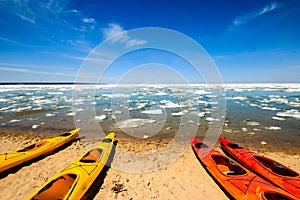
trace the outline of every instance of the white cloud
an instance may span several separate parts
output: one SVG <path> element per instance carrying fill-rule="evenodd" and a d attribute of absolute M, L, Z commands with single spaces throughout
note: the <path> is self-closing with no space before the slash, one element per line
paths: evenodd
<path fill-rule="evenodd" d="M 96 20 L 93 18 L 82 18 L 82 21 L 86 23 L 96 23 Z"/>
<path fill-rule="evenodd" d="M 111 23 L 107 28 L 102 29 L 104 39 L 110 39 L 110 41 L 114 42 L 118 42 L 123 43 L 128 47 L 136 46 L 145 44 L 147 41 L 139 39 L 133 39 L 128 36 L 128 32 L 123 29 L 123 27 L 117 24 L 115 24 Z"/>
<path fill-rule="evenodd" d="M 126 31 L 123 28 L 123 27 L 117 24 L 108 24 L 110 25 L 106 28 L 103 28 L 102 30 L 104 39 L 106 39 L 111 38 L 111 40 L 114 42 L 121 41 L 119 42 L 124 42 L 128 40 L 129 40 L 129 38 Z M 114 37 L 112 38 L 110 37 Z"/>
<path fill-rule="evenodd" d="M 229 26 L 227 29 L 227 30 L 232 31 L 236 29 L 240 25 L 248 23 L 248 21 L 249 21 L 255 18 L 270 12 L 280 7 L 280 5 L 276 2 L 271 2 L 271 3 L 262 8 L 259 9 L 253 12 L 248 13 L 244 15 L 236 17 L 233 21 Z"/>

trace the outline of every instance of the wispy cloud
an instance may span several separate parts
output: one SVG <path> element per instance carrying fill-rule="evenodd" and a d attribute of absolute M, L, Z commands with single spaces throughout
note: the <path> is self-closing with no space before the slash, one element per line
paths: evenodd
<path fill-rule="evenodd" d="M 128 47 L 136 46 L 145 44 L 147 41 L 139 39 L 134 38 L 130 38 L 128 35 L 128 32 L 121 26 L 120 25 L 111 23 L 112 24 L 109 24 L 107 28 L 102 29 L 104 39 L 110 39 L 110 41 L 114 42 L 118 42 L 123 43 Z"/>
<path fill-rule="evenodd" d="M 33 19 L 19 13 L 16 13 L 17 16 L 24 20 L 33 24 L 37 23 L 36 22 L 35 19 Z"/>
<path fill-rule="evenodd" d="M 248 13 L 247 14 L 236 17 L 233 21 L 228 27 L 227 30 L 230 31 L 236 30 L 239 26 L 244 24 L 248 23 L 248 21 L 252 20 L 260 16 L 270 12 L 274 10 L 279 8 L 281 6 L 276 2 L 271 2 L 271 3 L 265 6 L 264 7 L 252 12 Z"/>
<path fill-rule="evenodd" d="M 20 18 L 24 22 L 32 24 L 32 29 L 33 33 L 47 32 L 46 36 L 50 37 L 43 40 L 50 40 L 55 43 L 60 43 L 64 40 L 68 40 L 64 37 L 77 39 L 81 38 L 87 38 L 85 36 L 91 31 L 95 30 L 97 23 L 96 19 L 86 15 L 82 11 L 75 9 L 70 8 L 69 0 L 42 0 L 44 1 L 36 0 L 0 0 L 0 6 L 4 8 L 12 14 Z M 60 34 L 62 33 L 62 26 L 63 28 L 64 34 Z M 78 48 L 82 47 L 79 44 Z M 55 38 L 55 41 L 52 39 Z"/>
<path fill-rule="evenodd" d="M 96 23 L 96 20 L 93 18 L 82 18 L 82 21 L 86 23 Z"/>
<path fill-rule="evenodd" d="M 15 72 L 26 73 L 35 74 L 48 75 L 65 76 L 70 77 L 74 77 L 76 76 L 75 72 L 74 74 L 70 73 L 57 72 L 41 71 L 34 70 L 30 69 L 22 68 L 4 67 L 0 67 L 0 71 L 8 71 Z"/>

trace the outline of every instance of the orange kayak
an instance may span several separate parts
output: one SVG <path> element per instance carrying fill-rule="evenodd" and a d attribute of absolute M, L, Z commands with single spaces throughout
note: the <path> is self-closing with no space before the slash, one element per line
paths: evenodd
<path fill-rule="evenodd" d="M 299 199 L 278 187 L 263 179 L 252 172 L 243 167 L 239 164 L 228 157 L 215 150 L 209 148 L 199 140 L 193 137 L 191 139 L 193 149 L 200 161 L 203 166 L 219 184 L 229 195 L 235 199 L 240 200 L 277 200 L 281 199 L 284 200 Z"/>
<path fill-rule="evenodd" d="M 292 194 L 300 198 L 300 174 L 293 170 L 269 158 L 259 155 L 241 147 L 234 143 L 223 137 L 218 137 L 221 144 L 222 149 L 226 152 L 233 156 L 236 160 L 253 171 L 258 174 L 280 187 Z"/>

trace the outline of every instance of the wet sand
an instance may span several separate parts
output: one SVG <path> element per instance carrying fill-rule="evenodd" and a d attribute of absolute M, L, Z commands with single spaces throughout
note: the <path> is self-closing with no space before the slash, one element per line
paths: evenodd
<path fill-rule="evenodd" d="M 114 162 L 103 176 L 104 180 L 103 183 L 97 186 L 94 195 L 94 199 L 195 199 L 229 199 L 202 167 L 190 147 L 176 161 L 154 172 L 142 173 L 131 173 L 119 171 L 114 168 Z M 1 199 L 5 200 L 9 200 L 13 199 L 18 200 L 24 199 L 28 196 L 45 181 L 69 165 L 86 150 L 86 144 L 79 140 L 72 143 L 68 146 L 52 155 L 43 158 L 30 163 L 0 179 L 0 191 Z M 49 132 L 46 134 L 42 134 L 31 132 L 27 132 L 0 130 L 0 153 L 9 152 L 28 145 L 36 141 L 44 139 L 63 132 Z M 122 136 L 117 134 L 118 143 L 115 156 L 120 149 L 133 152 L 145 152 L 161 148 L 167 145 L 170 140 L 164 139 L 138 140 Z M 300 155 L 293 149 L 280 152 L 280 147 L 275 151 L 268 147 L 268 144 L 254 148 L 255 145 L 244 145 L 251 149 L 264 155 L 272 158 L 288 166 L 297 171 L 300 171 Z M 230 139 L 236 139 L 233 135 L 223 134 Z M 241 145 L 247 144 L 247 139 L 244 140 Z"/>

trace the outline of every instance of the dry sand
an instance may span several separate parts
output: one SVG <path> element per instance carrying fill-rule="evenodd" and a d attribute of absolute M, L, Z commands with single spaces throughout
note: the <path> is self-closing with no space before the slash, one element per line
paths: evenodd
<path fill-rule="evenodd" d="M 122 199 L 126 200 L 135 199 L 206 199 L 229 199 L 206 172 L 196 158 L 191 148 L 188 148 L 186 152 L 175 162 L 159 170 L 152 172 L 135 174 L 118 171 L 113 168 L 108 169 L 104 181 L 99 190 L 96 191 L 95 199 Z M 67 147 L 54 154 L 38 160 L 28 165 L 24 166 L 16 171 L 0 179 L 0 190 L 1 200 L 23 200 L 45 181 L 56 173 L 62 170 L 69 165 L 86 150 L 86 149 L 80 140 L 74 142 Z M 45 135 L 25 134 L 0 131 L 0 153 L 8 152 L 25 146 L 37 140 L 40 140 L 49 136 Z M 292 168 L 297 171 L 300 171 L 300 155 L 289 155 L 282 153 L 272 153 L 264 152 L 263 154 L 276 160 Z M 118 144 L 117 153 L 119 147 L 125 150 L 140 149 L 138 143 L 120 139 Z M 116 193 L 112 189 L 118 187 L 120 192 Z M 139 144 L 144 147 L 146 144 Z"/>

